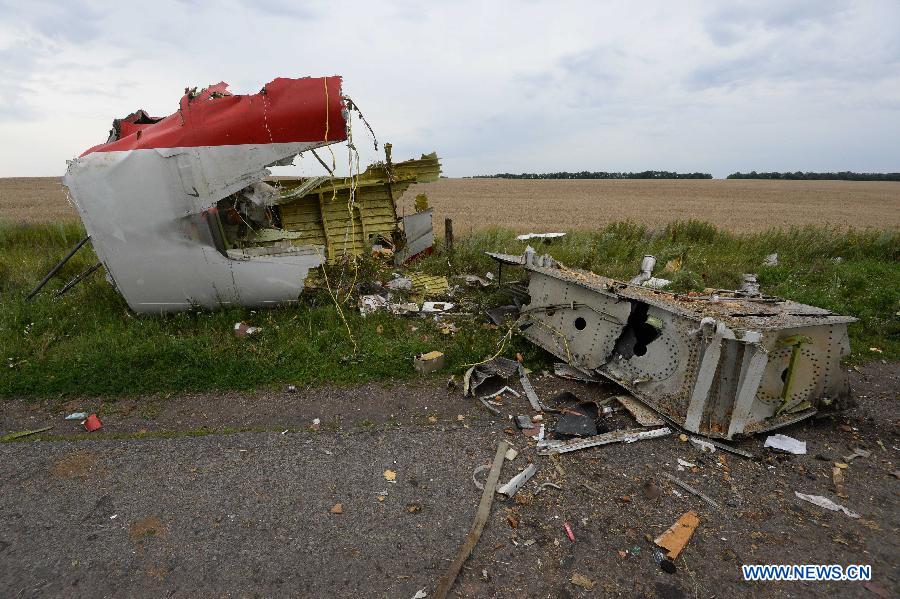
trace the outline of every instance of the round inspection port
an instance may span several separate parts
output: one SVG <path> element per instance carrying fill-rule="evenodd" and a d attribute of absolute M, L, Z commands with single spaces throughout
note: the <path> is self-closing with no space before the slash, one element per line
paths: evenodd
<path fill-rule="evenodd" d="M 579 317 L 575 319 L 574 324 L 575 328 L 580 331 L 585 329 L 587 324 L 585 319 L 581 317 Z"/>

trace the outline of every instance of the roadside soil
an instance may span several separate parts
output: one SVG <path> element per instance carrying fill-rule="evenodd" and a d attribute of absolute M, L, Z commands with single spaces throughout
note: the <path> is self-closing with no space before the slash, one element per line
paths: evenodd
<path fill-rule="evenodd" d="M 421 588 L 430 594 L 467 534 L 481 495 L 471 479 L 473 469 L 492 460 L 498 441 L 507 439 L 520 453 L 503 467 L 502 483 L 533 461 L 539 471 L 511 501 L 496 497 L 486 530 L 454 586 L 453 597 L 734 597 L 895 596 L 900 585 L 898 565 L 898 409 L 900 364 L 875 362 L 848 372 L 859 405 L 844 413 L 799 423 L 779 432 L 807 441 L 807 454 L 796 456 L 763 449 L 764 435 L 733 444 L 755 455 L 751 460 L 721 451 L 708 455 L 673 436 L 627 444 L 612 444 L 550 458 L 536 455 L 533 442 L 516 430 L 506 415 L 530 413 L 525 399 L 507 398 L 498 418 L 437 376 L 403 384 L 147 397 L 4 402 L 0 425 L 4 433 L 55 425 L 51 431 L 0 445 L 0 596 L 304 596 L 411 597 Z M 794 564 L 871 564 L 873 582 L 750 583 L 742 581 L 740 564 Z M 690 509 L 697 513 L 701 522 L 669 574 L 661 569 L 653 540 Z M 591 402 L 621 393 L 612 385 L 579 383 L 533 373 L 535 388 L 545 403 L 564 390 Z M 858 520 L 799 500 L 794 491 L 825 496 L 860 514 Z M 846 498 L 837 495 L 832 479 L 833 466 L 857 447 L 872 452 L 843 468 Z M 98 412 L 104 427 L 91 434 L 63 416 L 74 411 Z M 662 472 L 676 476 L 720 504 L 719 510 L 671 483 Z M 617 411 L 606 419 L 610 429 L 636 427 L 628 412 Z M 563 525 L 569 523 L 576 541 L 569 540 Z M 679 470 L 678 458 L 695 465 Z"/>

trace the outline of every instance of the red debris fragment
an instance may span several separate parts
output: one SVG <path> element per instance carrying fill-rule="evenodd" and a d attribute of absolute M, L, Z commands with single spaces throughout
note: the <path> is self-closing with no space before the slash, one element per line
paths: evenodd
<path fill-rule="evenodd" d="M 575 537 L 572 529 L 570 524 L 567 522 L 564 523 L 564 528 L 569 539 L 574 543 L 575 541 Z"/>
<path fill-rule="evenodd" d="M 92 432 L 99 429 L 103 426 L 101 421 L 95 413 L 91 413 L 84 421 L 83 424 L 85 428 L 88 432 Z"/>

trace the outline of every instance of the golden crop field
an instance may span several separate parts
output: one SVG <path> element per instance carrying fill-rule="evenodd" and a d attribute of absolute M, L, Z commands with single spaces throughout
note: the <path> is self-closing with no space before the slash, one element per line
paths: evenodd
<path fill-rule="evenodd" d="M 415 193 L 426 192 L 435 211 L 435 229 L 442 233 L 444 217 L 452 217 L 456 233 L 491 225 L 502 225 L 524 232 L 596 228 L 610 222 L 628 219 L 654 227 L 676 220 L 701 219 L 732 231 L 759 231 L 778 226 L 828 223 L 840 227 L 894 228 L 900 226 L 900 183 L 887 182 L 725 180 L 543 180 L 443 179 L 434 183 L 415 186 L 404 195 L 401 210 L 411 211 Z M 11 221 L 42 222 L 77 219 L 75 211 L 67 202 L 59 178 L 0 178 L 0 219 Z"/>

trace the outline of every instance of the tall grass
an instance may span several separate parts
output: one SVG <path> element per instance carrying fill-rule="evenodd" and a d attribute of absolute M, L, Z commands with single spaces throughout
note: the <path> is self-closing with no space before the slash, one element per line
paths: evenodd
<path fill-rule="evenodd" d="M 79 225 L 0 225 L 0 232 L 0 397 L 24 397 L 243 389 L 282 384 L 350 383 L 412 376 L 411 357 L 418 352 L 439 349 L 447 354 L 451 371 L 494 352 L 500 333 L 482 327 L 478 317 L 453 319 L 461 331 L 453 336 L 442 334 L 432 322 L 376 314 L 362 319 L 354 308 L 343 310 L 361 351 L 356 354 L 331 300 L 323 293 L 307 293 L 297 306 L 258 311 L 236 308 L 151 317 L 134 315 L 99 272 L 57 301 L 50 297 L 65 281 L 97 261 L 91 250 L 84 247 L 33 302 L 24 302 L 24 294 L 85 234 Z M 594 232 L 574 232 L 548 245 L 536 245 L 537 252 L 548 252 L 563 263 L 625 279 L 635 274 L 643 254 L 657 255 L 657 275 L 673 279 L 678 290 L 736 287 L 743 272 L 758 272 L 763 291 L 861 318 L 850 328 L 854 359 L 900 359 L 900 304 L 900 234 L 896 231 L 843 231 L 819 227 L 773 230 L 762 234 L 735 235 L 694 220 L 652 230 L 630 222 L 614 223 Z M 521 253 L 525 246 L 511 231 L 493 227 L 457 239 L 452 254 L 442 251 L 440 240 L 434 254 L 418 262 L 415 268 L 438 274 L 482 273 L 497 269 L 484 250 Z M 466 311 L 477 315 L 485 307 L 503 300 L 493 291 L 466 290 L 460 297 Z M 542 351 L 519 339 L 510 347 L 538 365 L 550 359 Z M 264 328 L 261 336 L 241 339 L 233 337 L 232 325 L 240 320 Z M 761 267 L 764 257 L 776 251 L 780 257 L 777 267 Z M 675 272 L 665 272 L 664 264 L 677 258 L 682 266 Z"/>

